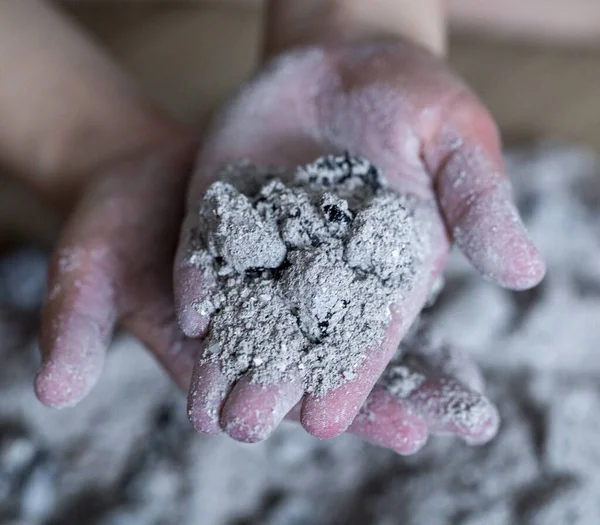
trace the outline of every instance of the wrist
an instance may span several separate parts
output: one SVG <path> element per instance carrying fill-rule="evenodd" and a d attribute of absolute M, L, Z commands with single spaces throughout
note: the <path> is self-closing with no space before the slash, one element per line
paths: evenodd
<path fill-rule="evenodd" d="M 444 55 L 446 46 L 445 17 L 442 0 L 340 0 L 270 0 L 267 16 L 265 51 L 267 55 L 273 55 L 297 46 L 357 41 L 372 39 L 401 39 L 422 46 L 437 55 Z"/>

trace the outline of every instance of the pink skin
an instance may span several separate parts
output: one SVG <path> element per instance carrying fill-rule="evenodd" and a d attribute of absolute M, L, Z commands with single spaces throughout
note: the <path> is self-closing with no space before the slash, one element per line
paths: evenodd
<path fill-rule="evenodd" d="M 263 386 L 252 382 L 247 378 L 242 378 L 235 386 L 224 405 L 221 417 L 222 421 L 227 422 L 224 431 L 235 440 L 251 443 L 266 439 L 280 423 L 286 415 L 302 397 L 303 389 L 300 381 L 288 382 L 281 384 Z"/>
<path fill-rule="evenodd" d="M 414 413 L 412 409 L 380 387 L 376 387 L 369 396 L 363 407 L 350 426 L 348 430 L 352 433 L 372 443 L 389 448 L 400 454 L 405 455 L 413 454 L 423 447 L 427 441 L 429 431 L 426 422 L 421 416 Z"/>
<path fill-rule="evenodd" d="M 381 387 L 375 387 L 348 430 L 352 433 L 375 444 L 389 448 L 403 455 L 412 454 L 424 446 L 429 435 L 456 435 L 472 446 L 488 443 L 497 433 L 500 420 L 496 409 L 491 402 L 481 395 L 469 389 L 452 379 L 428 378 L 422 386 L 406 399 L 398 399 Z M 465 424 L 463 415 L 452 410 L 452 404 L 458 401 L 469 402 L 473 410 L 477 409 L 481 415 L 470 425 Z M 455 395 L 451 400 L 442 394 L 441 382 L 452 385 Z"/>
<path fill-rule="evenodd" d="M 484 444 L 496 435 L 500 420 L 496 408 L 480 391 L 483 387 L 483 379 L 477 367 L 469 357 L 453 348 L 439 347 L 419 347 L 406 350 L 400 362 L 415 373 L 426 375 L 423 383 L 405 398 L 394 397 L 382 384 L 377 384 L 348 430 L 373 443 L 390 448 L 401 454 L 411 454 L 420 449 L 426 442 L 429 435 L 455 435 L 472 445 Z M 468 383 L 460 381 L 459 377 L 468 378 Z"/>
<path fill-rule="evenodd" d="M 378 347 L 368 350 L 368 358 L 356 372 L 357 378 L 353 381 L 345 383 L 321 397 L 310 395 L 305 396 L 301 411 L 300 420 L 305 429 L 314 436 L 321 438 L 330 438 L 343 432 L 350 424 L 360 409 L 376 381 L 383 371 L 396 350 L 406 330 L 419 312 L 415 308 L 409 311 L 405 308 L 405 316 L 396 311 L 392 315 L 392 321 L 389 326 L 383 341 Z M 333 412 L 331 407 L 335 407 Z"/>
<path fill-rule="evenodd" d="M 199 432 L 214 435 L 222 432 L 220 421 L 223 406 L 231 389 L 226 377 L 220 372 L 219 365 L 215 362 L 203 362 L 199 360 L 194 368 L 188 396 L 188 416 L 195 429 Z"/>
<path fill-rule="evenodd" d="M 332 437 L 348 428 L 411 322 L 423 306 L 435 277 L 441 272 L 452 237 L 474 266 L 486 277 L 508 288 L 523 289 L 536 285 L 544 276 L 544 262 L 525 232 L 512 199 L 502 165 L 499 140 L 493 121 L 471 92 L 446 67 L 424 51 L 406 44 L 366 44 L 297 51 L 273 62 L 235 97 L 215 121 L 200 152 L 188 195 L 188 212 L 181 238 L 175 270 L 175 296 L 182 330 L 191 338 L 203 334 L 209 322 L 190 307 L 203 289 L 202 275 L 188 265 L 190 228 L 197 227 L 196 206 L 220 165 L 244 159 L 260 165 L 291 166 L 310 161 L 321 154 L 346 150 L 368 158 L 382 169 L 392 187 L 420 198 L 424 214 L 429 216 L 431 252 L 420 271 L 413 291 L 401 300 L 382 344 L 371 349 L 356 378 L 321 398 L 305 394 L 299 418 L 306 430 L 317 437 Z M 269 386 L 267 395 L 259 389 L 229 385 L 231 399 L 224 402 L 228 408 L 221 413 L 220 426 L 242 442 L 255 439 L 239 427 L 232 433 L 233 415 L 239 421 L 244 409 L 235 410 L 236 402 L 259 410 L 263 403 L 283 411 L 275 399 L 280 395 L 291 408 L 294 396 L 287 395 L 287 386 Z M 261 436 L 269 435 L 263 427 Z"/>
<path fill-rule="evenodd" d="M 430 433 L 439 435 L 448 434 L 457 435 L 471 444 L 482 444 L 487 442 L 496 435 L 499 424 L 499 417 L 495 408 L 486 398 L 475 392 L 468 389 L 453 379 L 447 378 L 429 378 L 405 400 L 405 405 L 417 413 L 423 418 Z M 461 410 L 453 410 L 457 407 Z M 452 394 L 448 395 L 449 390 Z"/>
<path fill-rule="evenodd" d="M 351 424 L 347 431 L 377 445 L 390 449 L 402 455 L 416 453 L 427 441 L 429 435 L 455 435 L 472 445 L 484 444 L 493 438 L 498 430 L 499 418 L 496 408 L 478 390 L 481 386 L 481 378 L 477 377 L 472 387 L 462 384 L 456 377 L 477 368 L 471 360 L 460 355 L 461 366 L 452 370 L 455 375 L 448 375 L 443 368 L 431 367 L 423 384 L 404 400 L 396 397 L 379 384 L 374 387 Z M 253 383 L 246 378 L 241 380 L 229 396 L 230 387 L 221 372 L 216 361 L 197 365 L 189 399 L 189 416 L 195 428 L 201 432 L 214 435 L 225 432 L 238 441 L 252 443 L 266 438 L 284 418 L 300 422 L 303 403 L 298 401 L 302 395 L 300 383 L 289 383 L 264 387 Z M 411 355 L 419 357 L 422 364 L 428 358 L 437 357 L 439 350 L 424 356 L 420 354 L 420 349 L 412 349 Z M 470 410 L 456 411 L 454 407 L 468 406 Z M 229 426 L 223 428 L 220 421 L 229 421 Z M 477 418 L 469 417 L 474 413 L 478 414 Z"/>

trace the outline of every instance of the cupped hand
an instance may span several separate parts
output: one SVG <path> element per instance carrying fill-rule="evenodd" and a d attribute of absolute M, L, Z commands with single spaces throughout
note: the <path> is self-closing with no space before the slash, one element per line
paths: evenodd
<path fill-rule="evenodd" d="M 35 383 L 37 396 L 45 405 L 60 408 L 75 405 L 88 394 L 100 376 L 105 355 L 113 329 L 118 322 L 142 340 L 182 390 L 188 390 L 195 360 L 201 347 L 200 340 L 186 338 L 177 324 L 172 296 L 171 278 L 173 254 L 183 209 L 184 195 L 196 144 L 183 138 L 179 143 L 105 169 L 90 186 L 67 225 L 51 260 L 47 293 L 40 340 L 43 362 Z M 348 430 L 364 439 L 403 454 L 413 453 L 425 443 L 429 433 L 454 433 L 471 442 L 483 442 L 493 436 L 498 420 L 494 407 L 480 394 L 481 384 L 478 373 L 470 362 L 464 361 L 461 366 L 449 371 L 435 364 L 427 367 L 417 366 L 417 375 L 427 368 L 427 375 L 417 389 L 401 397 L 383 382 L 377 385 Z M 458 399 L 468 402 L 472 410 L 485 415 L 469 426 L 450 409 Z M 420 355 L 420 362 L 457 362 L 449 359 L 437 360 L 417 349 L 406 354 L 406 359 Z M 254 413 L 257 425 L 275 426 L 271 415 L 260 410 Z M 209 382 L 203 382 L 209 399 L 218 390 Z M 288 419 L 298 419 L 300 404 L 288 414 Z M 244 401 L 260 402 L 260 396 L 248 396 Z M 452 397 L 439 395 L 451 385 Z M 414 368 L 415 360 L 401 364 L 408 369 Z M 244 403 L 229 402 L 235 411 Z"/>
<path fill-rule="evenodd" d="M 543 261 L 527 235 L 514 204 L 502 164 L 501 147 L 493 120 L 469 89 L 440 62 L 425 51 L 408 44 L 383 42 L 296 50 L 273 61 L 230 102 L 215 121 L 203 145 L 191 182 L 175 268 L 175 297 L 179 320 L 184 333 L 191 338 L 202 338 L 211 321 L 192 307 L 206 293 L 202 272 L 188 263 L 194 231 L 198 226 L 197 204 L 222 165 L 243 159 L 256 164 L 292 168 L 326 154 L 346 151 L 367 158 L 381 169 L 390 186 L 417 199 L 427 224 L 429 250 L 410 293 L 393 305 L 393 316 L 382 343 L 370 349 L 355 378 L 321 397 L 304 393 L 299 380 L 269 386 L 256 385 L 249 376 L 231 385 L 214 361 L 197 359 L 189 395 L 190 420 L 199 431 L 210 433 L 226 432 L 240 441 L 256 441 L 267 437 L 288 412 L 300 402 L 299 419 L 308 432 L 318 437 L 332 437 L 348 428 L 360 434 L 367 427 L 371 436 L 392 429 L 407 414 L 419 413 L 410 402 L 392 402 L 387 393 L 377 386 L 370 399 L 371 407 L 391 407 L 395 423 L 377 427 L 355 419 L 406 332 L 421 309 L 442 269 L 452 240 L 483 276 L 516 291 L 537 285 L 545 273 Z M 420 395 L 432 407 L 444 388 L 443 382 L 427 381 Z M 439 431 L 437 419 L 420 413 L 430 431 Z"/>

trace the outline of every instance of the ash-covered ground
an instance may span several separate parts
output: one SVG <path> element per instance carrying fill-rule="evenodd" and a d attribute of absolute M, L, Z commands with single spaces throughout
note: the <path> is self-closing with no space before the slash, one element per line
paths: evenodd
<path fill-rule="evenodd" d="M 487 446 L 472 448 L 451 438 L 435 438 L 417 455 L 403 458 L 347 435 L 328 441 L 315 440 L 294 424 L 284 424 L 269 441 L 255 445 L 242 445 L 225 438 L 197 436 L 186 419 L 185 400 L 138 343 L 123 334 L 115 341 L 103 376 L 94 392 L 76 408 L 54 411 L 39 405 L 30 386 L 39 362 L 35 345 L 36 316 L 43 287 L 44 254 L 31 249 L 6 255 L 0 263 L 0 523 L 25 525 L 84 524 L 97 525 L 397 525 L 597 525 L 600 521 L 600 209 L 600 162 L 585 151 L 546 144 L 506 155 L 518 201 L 532 235 L 548 261 L 548 276 L 540 288 L 520 293 L 502 290 L 478 277 L 457 254 L 448 265 L 445 288 L 428 315 L 432 330 L 451 344 L 471 352 L 486 371 L 489 396 L 498 404 L 503 421 L 499 436 Z"/>

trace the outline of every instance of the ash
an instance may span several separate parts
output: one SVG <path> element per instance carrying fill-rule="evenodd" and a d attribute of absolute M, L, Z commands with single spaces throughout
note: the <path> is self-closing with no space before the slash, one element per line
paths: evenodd
<path fill-rule="evenodd" d="M 446 275 L 446 286 L 426 315 L 431 336 L 474 354 L 483 367 L 488 391 L 499 407 L 503 422 L 498 438 L 484 447 L 471 447 L 451 438 L 434 438 L 414 457 L 400 457 L 348 435 L 324 442 L 310 437 L 297 425 L 285 424 L 265 443 L 245 446 L 227 439 L 197 436 L 187 423 L 184 399 L 137 341 L 122 335 L 115 340 L 99 385 L 80 406 L 57 412 L 40 406 L 30 387 L 39 361 L 31 325 L 38 312 L 5 293 L 0 296 L 0 386 L 0 522 L 15 525 L 46 525 L 80 523 L 99 525 L 387 525 L 597 525 L 600 521 L 600 368 L 598 322 L 600 318 L 600 165 L 593 155 L 576 148 L 547 144 L 508 153 L 507 165 L 514 176 L 515 192 L 533 237 L 545 255 L 549 270 L 545 283 L 533 292 L 514 293 L 486 283 L 458 256 L 451 259 Z M 26 257 L 9 257 L 14 264 L 24 263 Z M 27 280 L 22 272 L 9 272 Z"/>
<path fill-rule="evenodd" d="M 195 305 L 202 313 L 211 316 L 206 359 L 218 359 L 226 376 L 233 381 L 248 373 L 254 382 L 265 384 L 302 378 L 305 391 L 321 396 L 353 377 L 364 359 L 366 350 L 376 348 L 383 339 L 386 326 L 390 320 L 390 306 L 410 290 L 420 264 L 426 254 L 425 228 L 415 217 L 416 203 L 409 197 L 397 194 L 386 187 L 379 171 L 364 159 L 345 155 L 324 157 L 287 175 L 246 165 L 229 166 L 209 189 L 199 206 L 200 225 L 193 240 L 194 249 L 190 255 L 190 263 L 203 270 L 206 279 L 213 284 L 211 294 Z"/>

